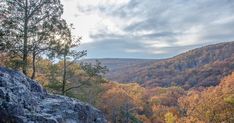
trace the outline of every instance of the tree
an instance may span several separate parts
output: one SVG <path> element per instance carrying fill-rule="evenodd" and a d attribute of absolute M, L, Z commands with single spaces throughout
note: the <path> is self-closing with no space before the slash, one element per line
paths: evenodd
<path fill-rule="evenodd" d="M 134 122 L 140 122 L 137 118 L 137 113 L 141 111 L 143 103 L 143 99 L 142 98 L 144 94 L 145 90 L 145 89 L 136 83 L 126 84 L 122 84 L 111 82 L 110 83 L 104 84 L 105 91 L 103 93 L 101 97 L 101 101 L 99 106 L 106 115 L 107 113 L 107 118 L 108 120 L 113 122 L 114 123 L 125 122 L 123 123 Z"/>
<path fill-rule="evenodd" d="M 175 118 L 177 117 L 172 114 L 174 113 L 169 112 L 165 114 L 165 119 L 166 123 L 175 123 L 177 118 Z"/>
<path fill-rule="evenodd" d="M 48 54 L 54 50 L 55 50 L 58 41 L 60 41 L 59 38 L 60 37 L 61 37 L 64 35 L 63 30 L 67 28 L 66 21 L 62 19 L 52 18 L 53 21 L 46 21 L 41 25 L 37 27 L 37 33 L 33 42 L 30 49 L 32 56 L 32 72 L 31 79 L 33 79 L 35 78 L 36 70 L 36 60 L 37 56 L 40 56 L 40 54 Z"/>
<path fill-rule="evenodd" d="M 50 22 L 56 20 L 60 18 L 63 12 L 62 5 L 59 0 L 1 0 L 1 6 L 0 10 L 2 14 L 1 15 L 1 27 L 5 28 L 1 29 L 3 33 L 3 40 L 5 43 L 5 47 L 7 47 L 7 51 L 14 55 L 19 56 L 22 60 L 22 69 L 23 73 L 27 75 L 28 61 L 28 57 L 33 47 L 33 44 L 39 40 L 35 37 L 38 37 L 39 27 L 45 23 L 43 22 Z"/>
<path fill-rule="evenodd" d="M 75 38 L 71 33 L 72 25 L 71 23 L 70 28 L 64 21 L 64 27 L 62 31 L 61 29 L 61 34 L 59 38 L 57 39 L 60 40 L 56 42 L 56 44 L 55 48 L 53 52 L 51 52 L 50 57 L 54 57 L 62 60 L 63 64 L 62 87 L 62 94 L 64 95 L 67 90 L 66 91 L 67 77 L 67 70 L 69 66 L 77 62 L 79 59 L 87 54 L 87 52 L 86 50 L 78 51 L 74 48 L 77 48 L 80 44 L 81 37 Z"/>
<path fill-rule="evenodd" d="M 218 123 L 225 122 L 229 123 L 234 122 L 234 107 L 233 103 L 234 85 L 234 74 L 232 74 L 222 80 L 219 86 L 214 87 L 206 89 L 200 92 L 201 91 L 193 91 L 189 92 L 187 96 L 184 97 L 179 99 L 180 105 L 181 110 L 184 112 L 184 116 L 186 120 L 188 118 L 190 121 L 191 119 L 195 120 L 209 123 L 211 122 Z"/>
<path fill-rule="evenodd" d="M 95 62 L 97 63 L 83 63 L 83 62 L 76 64 L 71 65 L 68 69 L 67 72 L 68 76 L 67 79 L 67 83 L 65 91 L 66 95 L 68 95 L 79 99 L 83 101 L 93 105 L 97 105 L 100 100 L 101 93 L 104 91 L 103 84 L 108 82 L 108 80 L 104 80 L 103 76 L 108 70 L 106 66 L 102 66 L 100 62 L 98 61 Z"/>

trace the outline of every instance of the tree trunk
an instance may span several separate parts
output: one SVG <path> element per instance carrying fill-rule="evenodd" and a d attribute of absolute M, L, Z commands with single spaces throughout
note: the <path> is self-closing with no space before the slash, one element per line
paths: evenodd
<path fill-rule="evenodd" d="M 67 68 L 66 63 L 66 55 L 64 55 L 63 63 L 64 61 L 63 66 L 64 64 L 63 69 L 64 67 L 63 72 L 63 77 L 62 90 L 62 95 L 65 95 L 65 91 L 66 81 L 66 68 L 67 70 L 66 66 Z"/>
<path fill-rule="evenodd" d="M 37 51 L 33 50 L 32 63 L 32 74 L 31 79 L 34 79 L 35 78 L 36 70 L 36 64 L 35 66 L 36 58 L 36 52 Z"/>
<path fill-rule="evenodd" d="M 27 59 L 28 55 L 28 0 L 26 0 L 25 6 L 26 4 L 25 8 L 25 12 L 24 25 L 24 34 L 23 49 L 23 68 L 22 66 L 23 72 L 26 76 L 27 74 L 27 69 L 28 63 Z"/>

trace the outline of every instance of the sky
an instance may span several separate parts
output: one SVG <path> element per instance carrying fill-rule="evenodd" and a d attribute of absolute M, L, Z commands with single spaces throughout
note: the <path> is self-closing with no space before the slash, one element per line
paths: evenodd
<path fill-rule="evenodd" d="M 72 23 L 74 26 L 73 35 L 82 37 L 81 44 L 76 50 L 87 50 L 88 52 L 87 58 L 131 58 L 154 59 L 168 58 L 198 47 L 228 41 L 234 41 L 234 0 L 61 0 L 64 7 L 64 11 L 63 18 L 67 20 L 68 23 Z"/>

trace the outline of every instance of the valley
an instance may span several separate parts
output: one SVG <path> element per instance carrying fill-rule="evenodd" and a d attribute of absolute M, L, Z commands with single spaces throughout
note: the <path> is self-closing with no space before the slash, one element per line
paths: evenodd
<path fill-rule="evenodd" d="M 84 60 L 85 62 L 89 62 L 97 60 L 101 62 L 105 66 L 109 67 L 109 72 L 106 73 L 105 77 L 110 80 L 123 83 L 127 83 L 136 82 L 145 87 L 155 87 L 159 86 L 161 87 L 180 86 L 186 89 L 197 87 L 206 87 L 213 86 L 217 85 L 222 78 L 227 75 L 231 74 L 234 69 L 234 42 L 225 42 L 227 43 L 222 43 L 203 47 L 188 51 L 172 58 L 165 59 L 161 60 L 134 59 L 100 59 Z"/>

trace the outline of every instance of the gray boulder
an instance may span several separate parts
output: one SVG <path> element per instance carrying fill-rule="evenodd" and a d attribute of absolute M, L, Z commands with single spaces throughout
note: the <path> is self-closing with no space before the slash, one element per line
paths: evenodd
<path fill-rule="evenodd" d="M 19 72 L 0 67 L 0 123 L 105 123 L 107 122 L 104 117 L 103 113 L 90 105 L 79 101 L 79 100 L 74 99 L 64 96 L 56 95 L 47 93 L 47 91 L 39 84 L 35 81 L 31 80 L 21 73 Z"/>

